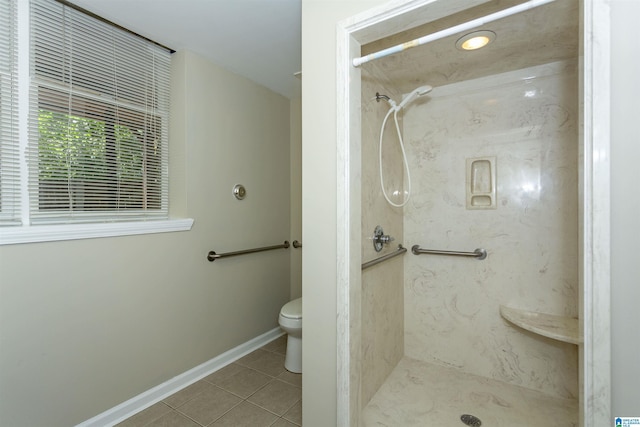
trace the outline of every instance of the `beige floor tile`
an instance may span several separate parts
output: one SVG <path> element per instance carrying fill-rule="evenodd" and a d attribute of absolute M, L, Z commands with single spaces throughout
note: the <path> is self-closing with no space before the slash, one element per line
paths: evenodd
<path fill-rule="evenodd" d="M 290 373 L 284 369 L 284 360 L 286 349 L 286 334 L 241 359 L 221 369 L 124 421 L 117 427 L 222 427 L 226 426 L 239 427 L 247 426 L 254 427 L 293 427 L 301 425 L 302 417 L 301 391 L 303 375 Z M 256 403 L 249 403 L 252 398 Z"/>
<path fill-rule="evenodd" d="M 209 426 L 212 427 L 267 427 L 273 424 L 274 421 L 278 419 L 277 416 L 252 404 L 245 401 L 228 412 L 221 418 Z"/>
<path fill-rule="evenodd" d="M 283 418 L 299 426 L 303 425 L 302 424 L 302 400 L 300 400 L 283 415 Z"/>
<path fill-rule="evenodd" d="M 273 424 L 269 427 L 297 427 L 297 425 L 288 421 L 284 419 L 280 418 Z"/>
<path fill-rule="evenodd" d="M 283 382 L 278 380 L 274 380 L 259 390 L 246 400 L 280 416 L 290 409 L 293 405 L 301 399 L 301 389 L 292 385 Z"/>
<path fill-rule="evenodd" d="M 287 336 L 286 334 L 274 340 L 262 347 L 262 349 L 273 352 L 282 354 L 286 354 L 287 340 Z"/>
<path fill-rule="evenodd" d="M 172 407 L 173 408 L 179 407 L 190 400 L 196 396 L 200 393 L 209 388 L 213 387 L 210 383 L 201 380 L 194 383 L 174 394 L 164 399 L 163 402 Z"/>
<path fill-rule="evenodd" d="M 215 372 L 202 379 L 213 384 L 217 384 L 222 381 L 231 376 L 245 369 L 243 366 L 233 363 Z"/>
<path fill-rule="evenodd" d="M 160 402 L 151 406 L 127 419 L 121 423 L 117 424 L 117 427 L 142 427 L 159 418 L 167 413 L 171 411 L 171 408 L 165 404 Z"/>
<path fill-rule="evenodd" d="M 266 350 L 258 349 L 250 353 L 235 361 L 235 363 L 243 366 L 247 366 L 250 363 L 260 358 L 263 354 L 267 352 Z"/>
<path fill-rule="evenodd" d="M 301 388 L 302 386 L 302 374 L 294 373 L 285 370 L 284 372 L 280 374 L 277 378 L 280 380 L 298 387 Z"/>
<path fill-rule="evenodd" d="M 219 418 L 235 406 L 242 402 L 242 399 L 233 394 L 214 386 L 199 394 L 176 410 L 203 425 L 207 425 Z"/>
<path fill-rule="evenodd" d="M 242 398 L 247 398 L 272 380 L 273 378 L 257 371 L 247 368 L 243 368 L 242 370 L 231 376 L 219 382 L 217 386 Z"/>
<path fill-rule="evenodd" d="M 192 420 L 175 411 L 172 411 L 147 425 L 147 427 L 201 427 L 199 424 Z"/>
<path fill-rule="evenodd" d="M 285 371 L 284 364 L 285 355 L 283 354 L 275 353 L 259 349 L 252 353 L 237 361 L 238 364 L 257 370 L 271 376 L 276 377 Z"/>

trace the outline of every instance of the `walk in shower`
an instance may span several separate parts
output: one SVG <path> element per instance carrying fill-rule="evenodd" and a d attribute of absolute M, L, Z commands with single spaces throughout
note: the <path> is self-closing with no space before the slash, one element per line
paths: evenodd
<path fill-rule="evenodd" d="M 362 263 L 396 251 L 399 244 L 461 253 L 467 257 L 415 254 L 410 251 L 352 274 L 359 282 L 350 288 L 350 419 L 358 425 L 375 426 L 474 425 L 580 425 L 582 384 L 579 348 L 582 343 L 581 318 L 582 212 L 581 180 L 583 153 L 581 66 L 581 12 L 578 0 L 558 0 L 494 21 L 478 29 L 493 32 L 492 42 L 482 49 L 463 51 L 455 43 L 469 31 L 449 36 L 360 66 L 360 134 L 357 138 L 360 163 L 360 237 Z M 500 11 L 524 1 L 492 1 L 362 45 L 362 56 Z M 434 87 L 398 113 L 400 136 L 388 124 L 380 143 L 381 125 L 388 118 L 389 104 L 380 101 L 381 95 L 397 100 L 424 84 Z M 377 225 L 394 240 L 378 252 L 372 243 Z M 488 257 L 473 256 L 478 247 L 486 250 Z M 411 194 L 406 190 L 410 173 Z M 385 189 L 379 188 L 382 175 Z"/>

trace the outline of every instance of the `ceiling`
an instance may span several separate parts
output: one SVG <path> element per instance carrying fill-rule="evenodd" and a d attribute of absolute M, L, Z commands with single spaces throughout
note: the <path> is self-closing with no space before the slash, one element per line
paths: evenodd
<path fill-rule="evenodd" d="M 577 57 L 579 53 L 579 0 L 558 0 L 542 6 L 488 23 L 476 29 L 496 32 L 496 39 L 486 47 L 475 51 L 460 51 L 455 46 L 456 41 L 463 35 L 472 31 L 466 31 L 363 65 L 364 69 L 376 75 L 379 80 L 400 93 L 407 93 L 419 86 L 427 84 L 435 87 L 481 77 Z M 521 3 L 526 0 L 491 0 L 484 4 L 366 45 L 361 49 L 364 55 L 476 19 Z"/>
<path fill-rule="evenodd" d="M 122 26 L 175 50 L 190 50 L 235 73 L 243 76 L 289 98 L 300 96 L 300 80 L 293 75 L 301 69 L 301 0 L 70 0 L 75 4 Z M 455 41 L 463 34 L 454 35 L 368 64 L 364 67 L 373 68 L 402 93 L 407 93 L 417 86 L 427 84 L 437 86 L 505 71 L 505 63 L 512 69 L 523 68 L 568 58 L 575 57 L 578 51 L 578 0 L 560 0 L 490 23 L 481 28 L 495 31 L 498 37 L 491 45 L 478 51 L 462 52 L 454 48 Z M 489 0 L 484 4 L 363 46 L 362 53 L 365 54 L 417 38 L 509 7 L 527 0 Z"/>
<path fill-rule="evenodd" d="M 293 75 L 301 69 L 301 0 L 70 0 L 76 5 L 174 50 L 189 50 L 236 74 L 243 76 L 288 98 L 298 97 L 300 93 L 300 80 Z"/>

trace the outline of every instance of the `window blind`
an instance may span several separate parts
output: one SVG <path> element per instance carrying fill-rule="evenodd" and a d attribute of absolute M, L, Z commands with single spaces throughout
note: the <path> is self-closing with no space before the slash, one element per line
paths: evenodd
<path fill-rule="evenodd" d="M 157 45 L 57 2 L 49 0 L 31 0 L 31 68 L 29 140 L 27 155 L 29 170 L 30 217 L 33 223 L 97 222 L 168 217 L 168 130 L 170 87 L 170 52 Z"/>
<path fill-rule="evenodd" d="M 0 225 L 20 224 L 20 193 L 19 145 L 18 132 L 17 95 L 17 5 L 15 0 L 0 0 Z"/>

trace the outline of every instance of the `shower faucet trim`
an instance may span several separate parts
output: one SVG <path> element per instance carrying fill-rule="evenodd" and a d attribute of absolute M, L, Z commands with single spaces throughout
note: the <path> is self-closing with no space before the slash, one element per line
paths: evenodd
<path fill-rule="evenodd" d="M 395 240 L 394 238 L 389 235 L 385 235 L 382 227 L 379 225 L 375 227 L 374 234 L 372 239 L 374 248 L 376 252 L 380 252 L 383 248 L 383 245 Z"/>

